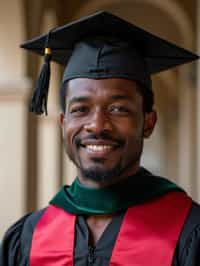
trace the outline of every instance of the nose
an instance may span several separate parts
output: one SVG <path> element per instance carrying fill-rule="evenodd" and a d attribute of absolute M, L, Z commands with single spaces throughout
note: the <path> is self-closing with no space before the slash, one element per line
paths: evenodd
<path fill-rule="evenodd" d="M 84 125 L 84 129 L 91 133 L 98 134 L 102 133 L 103 132 L 110 132 L 112 129 L 112 124 L 108 116 L 109 115 L 106 115 L 105 111 L 97 109 L 91 116 L 90 119 L 87 124 Z"/>

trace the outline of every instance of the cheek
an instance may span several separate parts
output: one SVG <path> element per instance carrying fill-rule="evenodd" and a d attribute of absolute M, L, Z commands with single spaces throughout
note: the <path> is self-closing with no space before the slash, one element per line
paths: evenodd
<path fill-rule="evenodd" d="M 142 118 L 141 120 L 135 121 L 127 124 L 125 123 L 124 122 L 120 128 L 121 137 L 122 136 L 123 136 L 126 142 L 126 148 L 130 149 L 130 147 L 132 147 L 138 143 L 140 143 L 143 138 L 143 128 L 144 124 Z"/>
<path fill-rule="evenodd" d="M 81 126 L 79 123 L 72 122 L 72 121 L 67 120 L 65 121 L 64 132 L 64 138 L 65 144 L 67 151 L 67 152 L 71 152 L 75 148 L 75 144 L 74 139 L 79 133 L 80 132 L 82 127 Z"/>
<path fill-rule="evenodd" d="M 121 135 L 127 138 L 133 138 L 141 135 L 142 133 L 143 135 L 143 130 L 144 122 L 142 118 L 137 118 L 137 119 L 125 121 L 118 123 L 118 132 L 121 132 Z"/>

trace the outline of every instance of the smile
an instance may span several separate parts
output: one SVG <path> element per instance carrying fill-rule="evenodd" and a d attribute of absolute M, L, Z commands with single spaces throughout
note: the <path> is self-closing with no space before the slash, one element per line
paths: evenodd
<path fill-rule="evenodd" d="M 93 152 L 106 152 L 112 150 L 114 147 L 110 145 L 87 145 L 85 146 L 88 151 Z"/>

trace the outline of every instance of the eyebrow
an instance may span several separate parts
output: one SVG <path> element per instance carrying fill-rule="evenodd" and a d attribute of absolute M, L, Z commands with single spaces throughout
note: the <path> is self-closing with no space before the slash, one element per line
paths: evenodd
<path fill-rule="evenodd" d="M 70 105 L 74 103 L 81 102 L 85 102 L 89 100 L 90 98 L 86 96 L 80 96 L 78 97 L 76 96 L 71 99 L 69 101 L 68 105 Z"/>
<path fill-rule="evenodd" d="M 122 95 L 121 94 L 117 95 L 114 95 L 109 98 L 112 100 L 130 100 L 130 96 L 126 95 Z"/>
<path fill-rule="evenodd" d="M 74 103 L 85 102 L 89 101 L 91 98 L 88 96 L 77 96 L 73 97 L 73 98 L 69 100 L 68 106 L 69 106 Z M 130 100 L 130 97 L 126 95 L 122 95 L 121 94 L 117 95 L 114 95 L 108 98 L 111 100 Z"/>

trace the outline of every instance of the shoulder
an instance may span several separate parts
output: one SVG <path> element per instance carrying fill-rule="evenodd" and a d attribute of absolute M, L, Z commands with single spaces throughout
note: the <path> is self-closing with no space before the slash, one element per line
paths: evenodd
<path fill-rule="evenodd" d="M 37 222 L 45 210 L 41 210 L 36 212 L 28 214 L 23 217 L 10 227 L 5 234 L 0 247 L 0 265 L 6 265 L 11 266 L 18 265 L 19 261 L 23 260 L 24 264 L 22 265 L 26 265 L 26 261 L 28 257 L 31 244 L 32 236 L 34 229 L 35 226 Z"/>
<path fill-rule="evenodd" d="M 175 257 L 176 262 L 177 260 L 177 265 L 193 266 L 200 265 L 200 205 L 194 202 L 193 202 L 192 206 L 186 220 L 182 231 L 179 240 L 177 247 Z"/>

